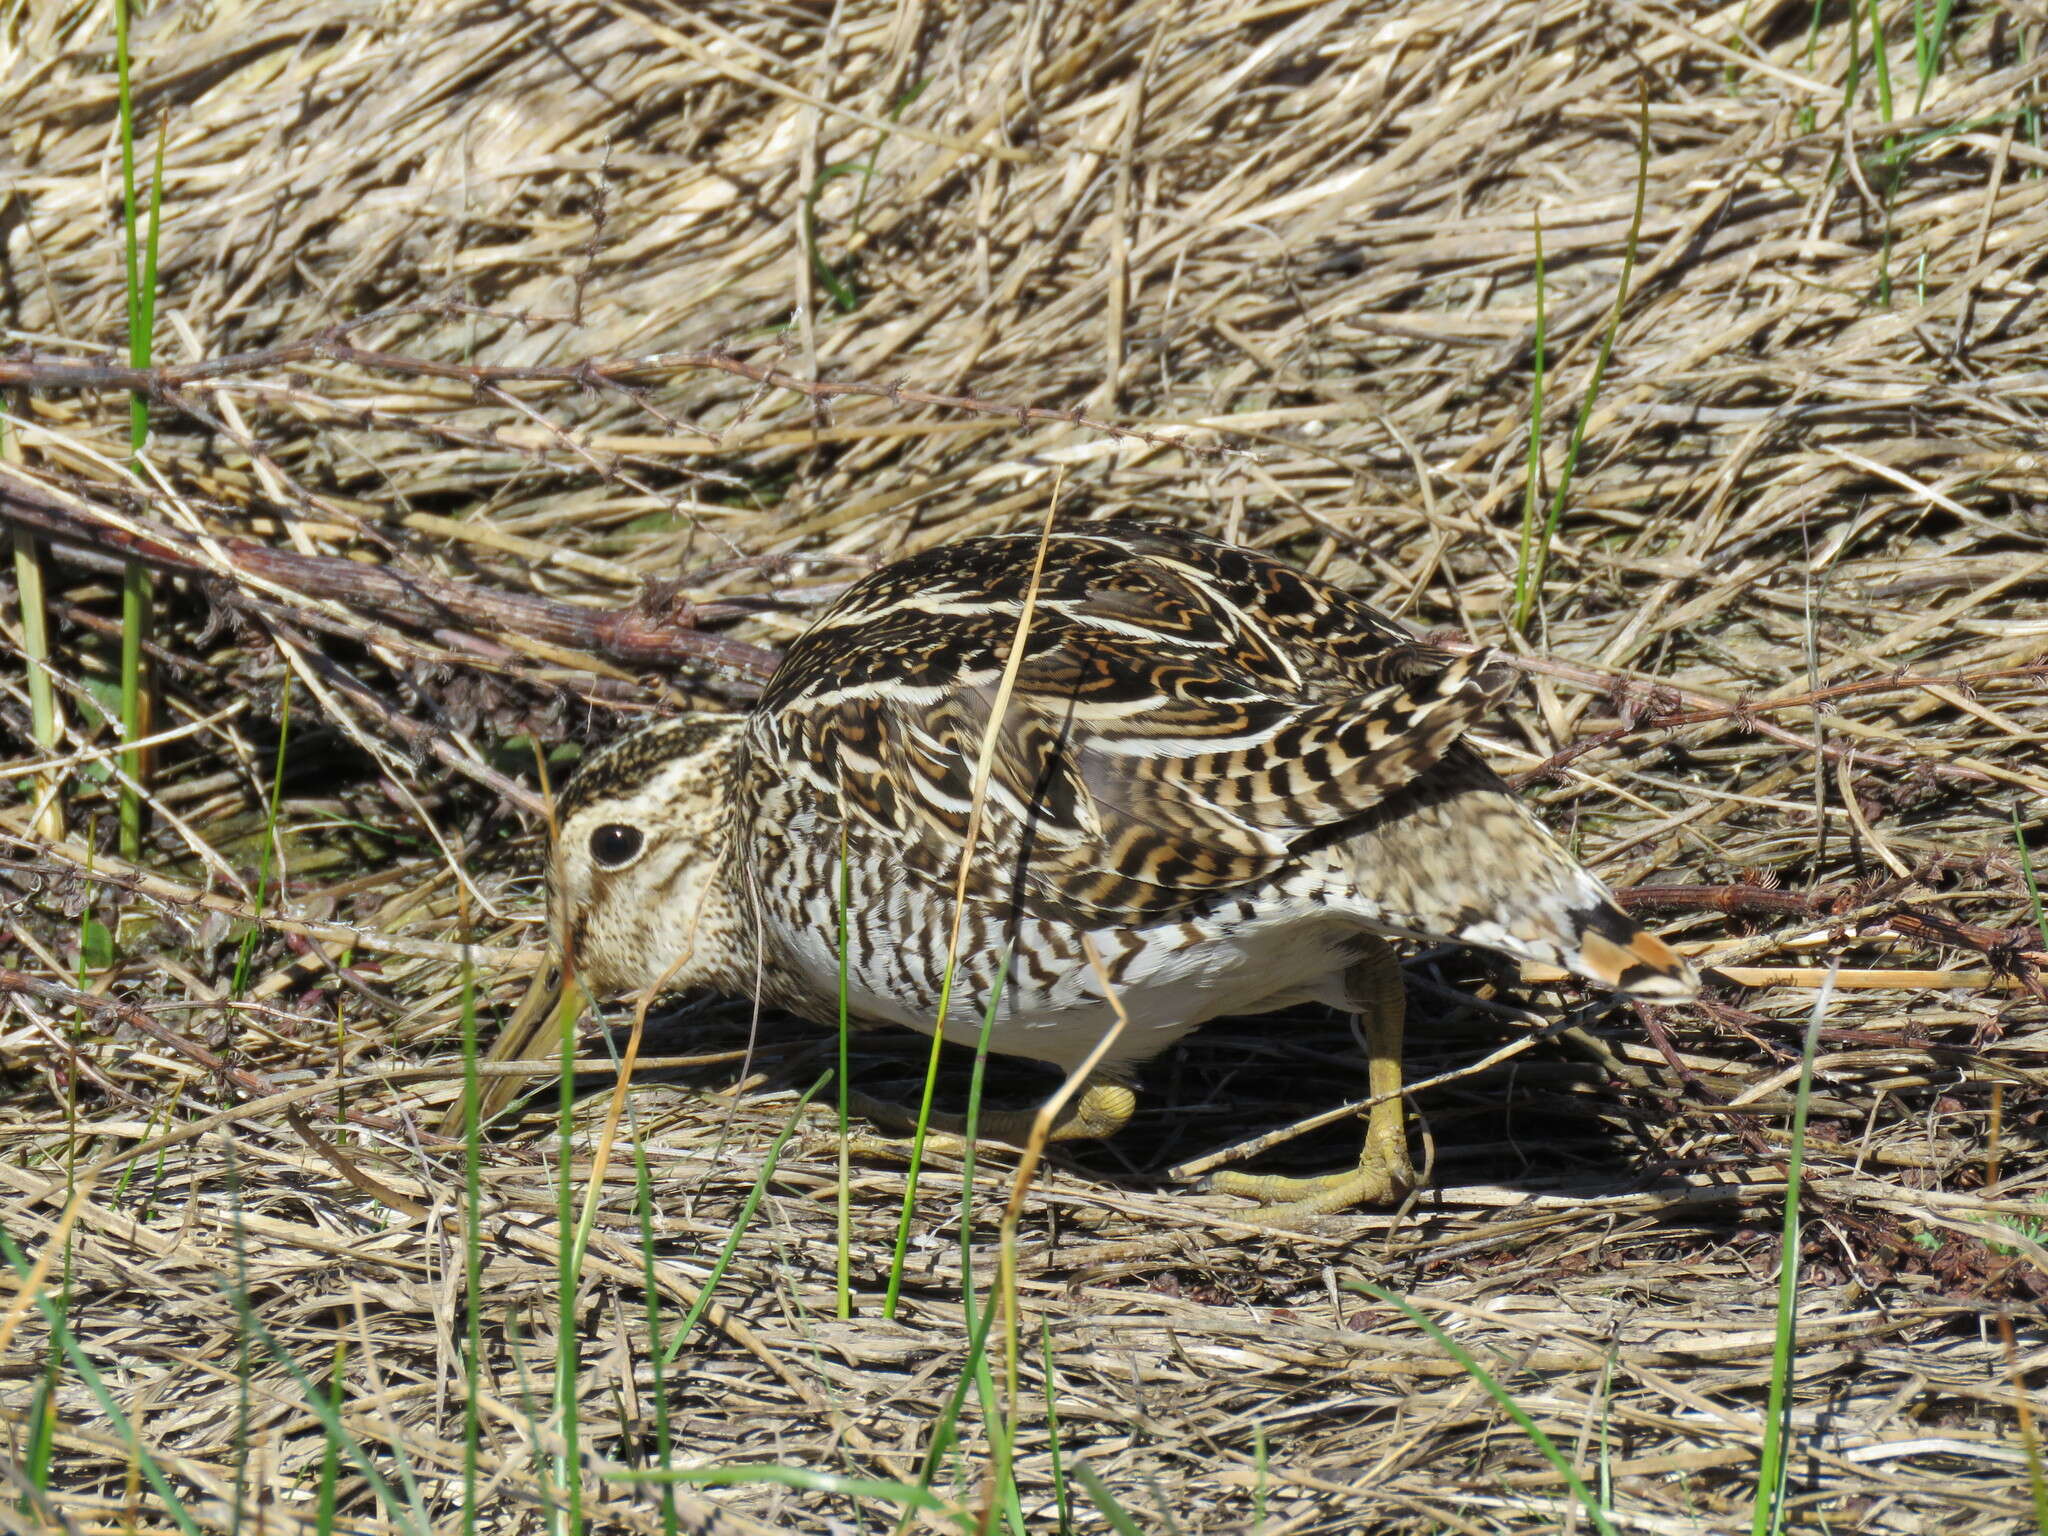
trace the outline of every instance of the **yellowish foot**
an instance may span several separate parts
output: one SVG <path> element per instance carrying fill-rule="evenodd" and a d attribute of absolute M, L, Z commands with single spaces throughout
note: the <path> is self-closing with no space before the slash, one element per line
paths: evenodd
<path fill-rule="evenodd" d="M 1259 1217 L 1262 1224 L 1297 1227 L 1315 1218 L 1361 1205 L 1398 1202 L 1417 1182 L 1407 1149 L 1404 1109 L 1400 1094 L 1404 992 L 1401 973 L 1391 948 L 1375 940 L 1346 976 L 1347 993 L 1362 1018 L 1368 1051 L 1369 1085 L 1376 1102 L 1369 1111 L 1365 1139 L 1358 1166 L 1354 1170 L 1318 1176 L 1296 1177 L 1223 1172 L 1211 1176 L 1206 1186 L 1211 1191 L 1244 1196 L 1273 1208 Z"/>
<path fill-rule="evenodd" d="M 1121 1129 L 1134 1113 L 1137 1097 L 1127 1084 L 1099 1075 L 1090 1078 L 1068 1102 L 1050 1129 L 1048 1140 L 1057 1141 L 1106 1137 Z M 977 1122 L 978 1139 L 1022 1147 L 1027 1144 L 1036 1119 L 1036 1110 L 983 1110 Z M 854 1092 L 848 1098 L 855 1111 L 882 1124 L 906 1130 L 916 1125 L 916 1109 Z M 928 1119 L 927 1147 L 957 1155 L 965 1147 L 966 1117 L 935 1111 Z"/>
<path fill-rule="evenodd" d="M 1250 1174 L 1226 1171 L 1211 1175 L 1206 1187 L 1211 1191 L 1242 1196 L 1273 1208 L 1260 1219 L 1283 1225 L 1364 1205 L 1396 1203 L 1415 1187 L 1416 1177 L 1408 1155 L 1397 1100 L 1375 1106 L 1370 1115 L 1379 1122 L 1382 1110 L 1391 1108 L 1392 1135 L 1401 1139 L 1387 1146 L 1385 1133 L 1375 1139 L 1376 1124 L 1372 1127 L 1358 1167 L 1350 1171 L 1303 1177 Z"/>

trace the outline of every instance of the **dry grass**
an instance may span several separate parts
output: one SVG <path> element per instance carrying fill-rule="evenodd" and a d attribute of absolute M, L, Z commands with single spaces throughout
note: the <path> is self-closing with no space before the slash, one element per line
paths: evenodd
<path fill-rule="evenodd" d="M 325 1445 L 298 1381 L 236 1315 L 239 1290 L 296 1368 L 322 1382 L 343 1343 L 345 1423 L 450 1522 L 463 1439 L 460 1147 L 431 1133 L 460 1076 L 460 942 L 474 938 L 487 1013 L 515 1004 L 540 941 L 535 757 L 680 701 L 745 697 L 753 651 L 657 669 L 593 616 L 625 607 L 682 650 L 686 624 L 771 648 L 868 561 L 1039 516 L 1057 471 L 1077 512 L 1169 518 L 1281 551 L 1415 622 L 1548 659 L 1491 743 L 1511 768 L 1631 725 L 1531 787 L 1613 884 L 1702 886 L 1661 910 L 1739 978 L 1662 1017 L 1669 1057 L 1633 1016 L 1598 1016 L 1635 1077 L 1621 1082 L 1546 1043 L 1419 1096 L 1437 1182 L 1414 1207 L 1274 1236 L 1227 1202 L 1179 1195 L 1169 1168 L 1364 1091 L 1344 1025 L 1321 1016 L 1212 1028 L 1154 1070 L 1139 1123 L 1040 1176 L 1020 1253 L 1026 1328 L 1050 1327 L 1064 1456 L 1089 1464 L 1149 1531 L 1578 1530 L 1554 1472 L 1440 1349 L 1348 1281 L 1399 1288 L 1485 1357 L 1588 1475 L 1611 1478 L 1619 1529 L 1673 1535 L 1747 1529 L 1768 1375 L 1789 1092 L 1816 967 L 1846 966 L 1817 1061 L 1794 1411 L 1793 1530 L 2004 1533 L 2035 1529 L 2016 1381 L 2043 1395 L 2048 1014 L 2013 820 L 2048 868 L 2048 350 L 2040 337 L 2048 210 L 2039 6 L 1961 4 L 1923 94 L 1907 5 L 1887 4 L 1889 127 L 1861 13 L 1758 0 L 1712 12 L 1591 3 L 904 6 L 221 3 L 149 16 L 135 43 L 144 122 L 167 133 L 160 363 L 320 343 L 158 379 L 147 472 L 126 474 L 126 401 L 56 379 L 55 362 L 113 362 L 123 331 L 108 21 L 87 4 L 0 7 L 0 317 L 10 517 L 47 492 L 72 520 L 51 556 L 65 826 L 34 831 L 24 677 L 0 679 L 13 760 L 0 808 L 6 966 L 0 1215 L 204 1528 L 301 1529 Z M 904 1314 L 876 1317 L 902 1168 L 855 1162 L 855 1318 L 831 1315 L 836 1140 L 813 1111 L 670 1380 L 680 1463 L 772 1461 L 857 1476 L 909 1476 L 963 1355 L 957 1177 L 928 1170 Z M 813 1034 L 717 1012 L 674 1025 L 658 1050 L 710 1058 L 634 1091 L 633 1128 L 657 1178 L 660 1287 L 672 1330 L 825 1049 Z M 483 1290 L 490 1529 L 539 1529 L 556 1320 L 553 1143 L 517 1133 L 488 1146 Z M 141 537 L 197 574 L 161 584 L 162 757 L 146 873 L 113 859 L 103 700 L 119 555 Z M 631 1160 L 612 1157 L 580 1293 L 582 1443 L 613 1462 L 646 1453 L 650 1390 Z M 1546 475 L 1555 477 L 1616 287 L 1635 190 L 1639 92 L 1651 140 L 1635 275 L 1527 645 L 1506 630 L 1524 494 L 1537 219 L 1547 259 Z M 1465 1068 L 1578 997 L 1445 954 L 1414 964 L 1413 1078 Z M 159 1530 L 163 1513 L 97 1400 L 63 1373 L 47 1511 L 6 1520 Z M 754 1487 L 704 1496 L 783 1531 L 884 1528 L 844 1497 Z M 12 1336 L 0 1398 L 18 1472 L 49 1335 L 32 1312 Z M 1057 1528 L 1034 1350 L 1016 1470 L 1033 1530 Z M 350 598 L 273 554 L 368 561 L 427 596 Z M 285 688 L 294 698 L 270 902 L 251 930 Z M 613 1482 L 591 1493 L 603 1529 L 659 1530 L 650 1494 Z M 707 366 L 725 358 L 877 390 L 824 400 Z M 434 597 L 544 596 L 559 631 Z M 975 1240 L 984 1284 L 1005 1185 L 995 1156 Z M 1118 422 L 1143 437 L 1018 415 L 1024 404 Z M 923 405 L 897 384 L 1011 406 L 995 413 Z M 423 362 L 555 368 L 555 378 L 424 370 Z M 1271 1157 L 1335 1162 L 1342 1144 L 1306 1138 Z M 603 377 L 577 365 L 713 349 Z M 379 1523 L 343 1468 L 355 1529 Z M 228 995 L 245 931 L 253 979 Z"/>

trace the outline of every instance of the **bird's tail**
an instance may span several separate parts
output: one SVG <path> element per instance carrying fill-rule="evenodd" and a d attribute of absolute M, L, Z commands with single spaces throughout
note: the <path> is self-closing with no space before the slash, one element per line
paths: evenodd
<path fill-rule="evenodd" d="M 1621 994 L 1648 1000 L 1682 1002 L 1697 994 L 1697 976 L 1685 958 L 1621 910 L 1609 889 L 1569 853 L 1477 759 L 1459 750 L 1429 779 L 1368 818 L 1348 843 L 1361 907 L 1389 928 L 1429 937 L 1446 937 L 1562 969 Z"/>

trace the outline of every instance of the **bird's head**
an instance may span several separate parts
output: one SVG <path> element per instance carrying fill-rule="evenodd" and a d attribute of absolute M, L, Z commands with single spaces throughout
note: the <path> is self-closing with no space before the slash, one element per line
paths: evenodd
<path fill-rule="evenodd" d="M 600 997 L 651 988 L 667 990 L 719 985 L 732 945 L 737 911 L 730 879 L 728 793 L 743 735 L 741 715 L 695 713 L 657 722 L 593 754 L 563 790 L 555 805 L 555 833 L 549 869 L 549 906 L 552 937 L 565 967 L 588 993 Z"/>

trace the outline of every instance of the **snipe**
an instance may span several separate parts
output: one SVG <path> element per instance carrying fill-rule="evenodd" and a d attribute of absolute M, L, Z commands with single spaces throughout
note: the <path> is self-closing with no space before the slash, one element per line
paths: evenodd
<path fill-rule="evenodd" d="M 1484 652 L 1458 658 L 1419 642 L 1358 598 L 1259 553 L 1161 527 L 1097 523 L 1054 533 L 1043 555 L 1036 534 L 974 538 L 896 562 L 852 586 L 791 648 L 753 710 L 667 719 L 598 752 L 560 796 L 551 878 L 555 930 L 585 988 L 601 994 L 655 987 L 723 989 L 829 1024 L 839 1016 L 842 869 L 853 1016 L 933 1030 L 985 736 L 994 744 L 965 886 L 946 1036 L 971 1044 L 1008 954 L 991 1048 L 1072 1069 L 1112 1024 L 1111 989 L 1131 1021 L 1054 1134 L 1107 1135 L 1132 1112 L 1127 1070 L 1205 1020 L 1319 1001 L 1364 1015 L 1375 1095 L 1399 1089 L 1402 981 L 1386 939 L 1454 940 L 1561 967 L 1619 993 L 1670 1001 L 1692 995 L 1688 963 L 1629 918 L 1460 738 L 1508 696 L 1514 673 Z M 1398 1096 L 1372 1110 L 1359 1167 L 1310 1179 L 1221 1174 L 1211 1184 L 1307 1215 L 1400 1196 L 1413 1182 Z M 1013 689 L 996 717 L 1001 684 L 1035 566 L 1041 573 Z M 1028 1117 L 983 1117 L 985 1133 L 1012 1139 Z"/>

